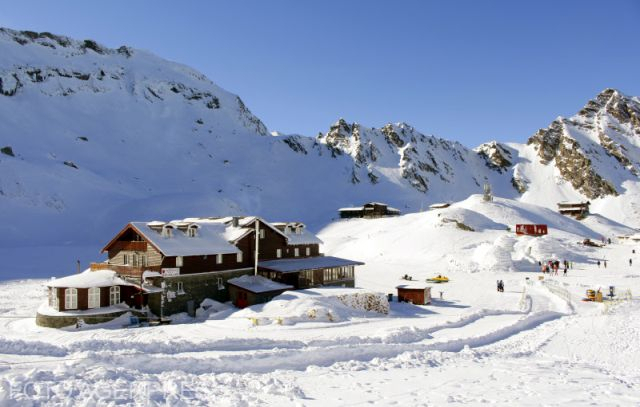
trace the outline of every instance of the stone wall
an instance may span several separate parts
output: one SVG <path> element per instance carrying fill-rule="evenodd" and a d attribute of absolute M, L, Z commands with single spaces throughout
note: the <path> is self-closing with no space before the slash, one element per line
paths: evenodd
<path fill-rule="evenodd" d="M 84 324 L 90 325 L 108 322 L 128 312 L 140 318 L 146 318 L 146 314 L 140 312 L 130 311 L 121 311 L 105 314 L 97 314 L 84 316 L 65 316 L 67 315 L 55 316 L 45 315 L 37 313 L 36 318 L 36 324 L 39 326 L 51 328 L 61 328 L 71 326 L 75 326 L 79 320 L 82 320 Z"/>

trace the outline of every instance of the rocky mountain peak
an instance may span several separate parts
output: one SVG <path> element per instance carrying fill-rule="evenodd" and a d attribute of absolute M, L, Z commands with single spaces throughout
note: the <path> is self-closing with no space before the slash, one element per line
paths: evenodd
<path fill-rule="evenodd" d="M 591 199 L 618 194 L 618 190 L 621 186 L 619 180 L 617 189 L 615 179 L 638 178 L 638 156 L 633 152 L 636 144 L 634 140 L 640 133 L 640 103 L 637 98 L 631 98 L 614 89 L 607 88 L 590 101 L 574 116 L 570 118 L 558 117 L 546 128 L 538 130 L 527 142 L 537 150 L 541 163 L 547 165 L 553 162 L 563 178 L 571 183 L 576 190 Z"/>
<path fill-rule="evenodd" d="M 632 98 L 627 96 L 615 89 L 607 88 L 597 95 L 594 99 L 590 100 L 578 114 L 579 115 L 590 119 L 595 117 L 599 114 L 608 114 L 617 119 L 620 124 L 629 124 L 637 131 L 636 134 L 640 134 L 640 101 L 636 98 Z"/>
<path fill-rule="evenodd" d="M 126 46 L 122 46 L 116 49 L 112 49 L 102 45 L 91 39 L 87 39 L 80 41 L 64 36 L 52 34 L 48 32 L 20 31 L 4 28 L 0 28 L 0 36 L 10 40 L 22 46 L 33 45 L 54 49 L 59 51 L 63 50 L 67 53 L 86 53 L 91 51 L 103 55 L 108 54 L 112 55 L 119 54 L 130 58 L 134 52 L 132 48 Z"/>
<path fill-rule="evenodd" d="M 490 168 L 495 169 L 500 172 L 507 171 L 508 168 L 512 166 L 512 160 L 513 162 L 512 154 L 506 146 L 496 141 L 491 141 L 491 142 L 482 144 L 473 150 L 486 160 L 487 164 Z"/>

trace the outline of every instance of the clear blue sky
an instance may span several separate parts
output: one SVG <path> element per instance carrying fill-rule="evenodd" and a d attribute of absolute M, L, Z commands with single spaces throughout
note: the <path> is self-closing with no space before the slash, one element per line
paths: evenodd
<path fill-rule="evenodd" d="M 340 117 L 376 128 L 388 122 L 406 121 L 421 131 L 461 142 L 470 147 L 492 139 L 521 142 L 559 115 L 570 116 L 605 87 L 615 87 L 630 95 L 640 95 L 640 1 L 403 1 L 183 1 L 0 1 L 0 26 L 52 32 L 82 39 L 90 38 L 109 46 L 131 45 L 196 68 L 224 88 L 241 96 L 252 111 L 272 130 L 309 135 L 324 131 Z"/>

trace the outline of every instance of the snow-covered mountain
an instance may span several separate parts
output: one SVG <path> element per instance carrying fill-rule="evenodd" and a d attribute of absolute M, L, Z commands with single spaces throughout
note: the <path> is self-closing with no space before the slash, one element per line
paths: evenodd
<path fill-rule="evenodd" d="M 0 235 L 0 247 L 82 243 L 100 245 L 127 221 L 251 213 L 273 220 L 300 220 L 317 229 L 334 218 L 338 207 L 380 199 L 406 212 L 416 211 L 432 202 L 461 200 L 481 191 L 483 183 L 490 182 L 496 195 L 554 208 L 557 200 L 589 198 L 597 209 L 619 221 L 639 223 L 634 204 L 639 196 L 637 168 L 640 164 L 640 101 L 607 89 L 571 119 L 559 118 L 529 139 L 528 144 L 490 142 L 472 150 L 458 143 L 423 134 L 404 122 L 372 128 L 341 119 L 315 138 L 271 132 L 252 114 L 239 97 L 224 90 L 193 69 L 129 47 L 110 49 L 90 40 L 80 41 L 52 34 L 0 29 L 0 221 L 7 232 Z"/>

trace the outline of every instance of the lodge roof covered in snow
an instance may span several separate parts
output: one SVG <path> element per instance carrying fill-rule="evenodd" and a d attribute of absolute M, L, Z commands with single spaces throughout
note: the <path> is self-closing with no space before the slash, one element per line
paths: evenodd
<path fill-rule="evenodd" d="M 299 245 L 320 244 L 324 243 L 316 235 L 307 230 L 305 224 L 298 222 L 274 222 L 271 224 L 283 233 L 287 239 L 289 245 Z"/>
<path fill-rule="evenodd" d="M 225 224 L 198 222 L 185 222 L 173 221 L 160 226 L 155 222 L 131 222 L 130 225 L 163 254 L 167 256 L 189 256 L 238 253 L 239 249 L 228 241 L 238 232 L 234 230 L 228 230 Z M 193 233 L 188 231 L 194 229 Z"/>
<path fill-rule="evenodd" d="M 228 280 L 227 283 L 231 284 L 254 293 L 260 293 L 293 289 L 293 286 L 279 283 L 258 275 L 244 275 L 239 277 L 233 278 Z"/>
<path fill-rule="evenodd" d="M 102 252 L 108 251 L 112 246 L 127 230 L 132 229 L 165 256 L 192 256 L 239 253 L 241 251 L 234 245 L 248 235 L 255 232 L 255 222 L 259 222 L 261 228 L 268 228 L 285 239 L 288 245 L 310 245 L 323 243 L 316 235 L 307 230 L 304 224 L 299 222 L 284 222 L 270 223 L 259 217 L 251 216 L 244 217 L 194 217 L 171 221 L 131 222 L 124 228 L 103 248 Z"/>
<path fill-rule="evenodd" d="M 49 287 L 64 288 L 80 288 L 107 287 L 121 285 L 133 286 L 134 285 L 120 278 L 115 271 L 109 270 L 103 270 L 91 271 L 91 269 L 87 269 L 81 273 L 80 273 L 57 279 L 53 279 L 44 284 Z"/>
<path fill-rule="evenodd" d="M 298 272 L 304 270 L 311 270 L 324 268 L 337 267 L 356 265 L 363 265 L 364 263 L 352 260 L 329 256 L 321 256 L 315 257 L 293 259 L 286 259 L 263 261 L 259 262 L 258 267 L 284 273 L 293 272 Z"/>

